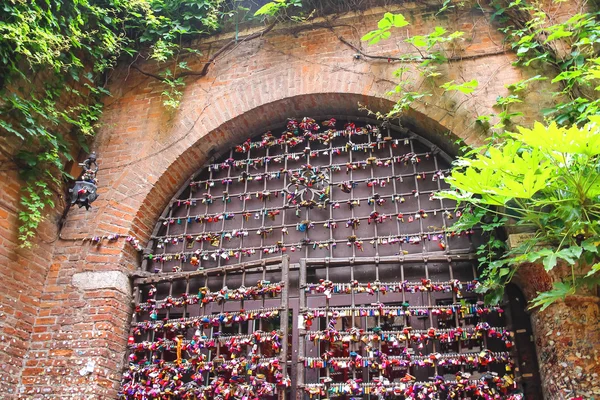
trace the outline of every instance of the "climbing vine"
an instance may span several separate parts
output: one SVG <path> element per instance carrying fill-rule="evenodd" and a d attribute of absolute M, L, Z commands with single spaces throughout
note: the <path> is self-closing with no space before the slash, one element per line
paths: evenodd
<path fill-rule="evenodd" d="M 0 23 L 0 133 L 7 139 L 4 153 L 12 167 L 19 170 L 25 183 L 21 199 L 19 237 L 22 247 L 30 247 L 32 238 L 47 206 L 54 207 L 54 200 L 60 193 L 64 179 L 71 178 L 64 169 L 65 162 L 72 160 L 72 152 L 81 147 L 86 151 L 88 138 L 97 130 L 102 110 L 101 97 L 110 95 L 105 86 L 112 70 L 120 62 L 127 62 L 133 68 L 164 83 L 163 102 L 167 108 L 177 108 L 180 103 L 185 76 L 205 76 L 211 64 L 231 43 L 215 53 L 206 63 L 201 71 L 191 71 L 183 57 L 200 54 L 197 50 L 186 45 L 190 39 L 215 32 L 223 22 L 249 11 L 235 2 L 229 4 L 222 0 L 148 0 L 118 1 L 79 0 L 75 1 L 58 0 L 8 1 L 2 3 L 2 19 Z M 300 6 L 299 0 L 278 0 L 266 4 L 256 16 L 270 21 L 266 29 L 243 39 L 259 37 L 273 28 L 279 15 L 291 6 Z M 159 74 L 147 73 L 137 64 L 141 60 L 152 60 L 160 65 Z"/>
<path fill-rule="evenodd" d="M 163 0 L 107 1 L 81 0 L 76 2 L 59 0 L 51 1 L 38 0 L 34 1 L 8 1 L 3 3 L 0 26 L 0 130 L 10 145 L 10 160 L 20 172 L 25 182 L 21 203 L 19 237 L 23 246 L 28 247 L 38 225 L 43 218 L 43 208 L 54 205 L 54 194 L 59 191 L 65 175 L 64 162 L 70 160 L 74 142 L 85 146 L 86 138 L 95 132 L 102 110 L 101 97 L 108 94 L 105 84 L 109 73 L 119 60 L 126 56 L 145 57 L 162 61 L 189 50 L 181 45 L 188 36 L 207 34 L 218 28 L 220 0 Z"/>
<path fill-rule="evenodd" d="M 465 212 L 455 227 L 460 230 L 479 225 L 490 239 L 477 250 L 484 284 L 480 287 L 489 302 L 497 302 L 521 263 L 540 261 L 549 272 L 562 262 L 571 272 L 570 276 L 558 278 L 551 290 L 539 294 L 531 305 L 545 308 L 557 300 L 597 285 L 599 235 L 596 228 L 600 220 L 597 185 L 598 155 L 588 148 L 600 138 L 598 127 L 600 76 L 600 26 L 597 11 L 579 12 L 562 21 L 544 8 L 558 7 L 563 0 L 555 0 L 550 3 L 494 0 L 487 5 L 493 9 L 492 19 L 499 23 L 507 45 L 516 55 L 515 65 L 538 73 L 530 78 L 506 85 L 509 95 L 497 97 L 495 107 L 499 113 L 477 116 L 475 122 L 490 134 L 489 144 L 481 148 L 473 149 L 463 147 L 466 156 L 460 157 L 449 181 L 453 190 L 442 195 L 466 204 L 470 212 Z M 383 118 L 398 117 L 416 102 L 426 103 L 436 88 L 468 94 L 478 88 L 478 81 L 438 83 L 443 75 L 437 67 L 448 62 L 448 46 L 462 39 L 463 32 L 448 33 L 445 28 L 438 26 L 430 34 L 407 37 L 404 41 L 416 49 L 419 56 L 406 56 L 392 60 L 406 64 L 417 62 L 417 69 L 424 80 L 417 85 L 410 79 L 412 70 L 405 64 L 394 72 L 400 83 L 388 94 L 398 96 L 396 104 Z M 537 122 L 533 132 L 515 125 L 513 120 L 524 115 L 514 107 L 524 101 L 534 82 L 550 80 L 551 96 L 555 104 L 542 112 L 547 128 Z M 521 246 L 508 252 L 497 231 L 515 218 L 517 225 L 528 226 L 534 236 Z M 368 33 L 361 39 L 372 44 L 391 37 L 393 29 L 410 24 L 401 14 L 388 13 L 379 23 L 378 29 Z M 470 6 L 465 2 L 445 1 L 439 12 Z M 534 155 L 539 158 L 537 162 L 529 163 Z M 511 133 L 516 127 L 521 134 Z M 470 5 L 481 8 L 481 3 Z"/>

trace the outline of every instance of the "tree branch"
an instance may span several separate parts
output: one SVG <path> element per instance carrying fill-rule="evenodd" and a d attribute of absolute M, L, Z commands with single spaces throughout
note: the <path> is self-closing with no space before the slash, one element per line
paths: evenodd
<path fill-rule="evenodd" d="M 213 54 L 205 64 L 201 71 L 184 71 L 177 75 L 177 78 L 188 76 L 204 76 L 208 74 L 208 71 L 211 65 L 215 62 L 217 58 L 231 47 L 237 43 L 241 43 L 255 39 L 263 36 L 270 32 L 277 24 L 279 20 L 274 20 L 271 24 L 261 31 L 254 33 L 244 37 L 240 40 L 238 39 L 237 41 L 234 39 L 227 43 L 217 51 Z"/>
<path fill-rule="evenodd" d="M 165 78 L 155 74 L 147 72 L 143 70 L 135 64 L 131 64 L 131 66 L 132 68 L 149 77 L 151 77 L 160 81 L 165 82 Z"/>
<path fill-rule="evenodd" d="M 376 59 L 385 60 L 389 62 L 396 61 L 406 63 L 420 63 L 427 60 L 432 58 L 428 56 L 424 56 L 416 58 L 402 58 L 387 56 L 381 56 L 368 54 L 355 45 L 350 42 L 343 37 L 336 34 L 332 27 L 330 29 L 337 37 L 340 41 L 346 45 L 354 50 L 363 57 L 371 59 Z M 453 56 L 448 58 L 447 61 L 458 61 L 470 59 L 474 59 L 483 57 L 496 55 L 503 54 L 507 53 L 508 49 L 502 49 L 496 51 L 485 53 L 461 56 Z"/>
<path fill-rule="evenodd" d="M 230 48 L 237 43 L 241 43 L 255 39 L 263 36 L 270 32 L 277 24 L 279 20 L 275 20 L 263 30 L 254 33 L 237 40 L 231 40 L 214 53 L 204 65 L 201 71 L 184 71 L 176 75 L 174 79 L 190 76 L 197 76 L 201 77 L 207 75 L 210 67 L 215 62 L 217 58 Z M 135 62 L 131 64 L 131 67 L 146 76 L 151 77 L 160 81 L 165 82 L 165 78 L 159 75 L 142 70 Z"/>

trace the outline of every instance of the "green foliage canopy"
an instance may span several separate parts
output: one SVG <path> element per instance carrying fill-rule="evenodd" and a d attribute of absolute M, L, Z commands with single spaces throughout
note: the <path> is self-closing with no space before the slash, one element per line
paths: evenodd
<path fill-rule="evenodd" d="M 556 300 L 575 293 L 582 287 L 595 285 L 598 281 L 596 274 L 600 269 L 598 254 L 600 243 L 600 116 L 590 116 L 591 122 L 582 127 L 560 127 L 554 122 L 549 125 L 535 123 L 532 129 L 521 127 L 514 133 L 506 133 L 502 141 L 459 158 L 448 181 L 453 189 L 441 193 L 442 197 L 466 203 L 471 211 L 454 229 L 464 229 L 479 225 L 491 233 L 500 223 L 509 221 L 534 233 L 532 237 L 520 246 L 507 252 L 499 260 L 483 259 L 484 291 L 488 292 L 490 301 L 497 301 L 505 285 L 523 262 L 542 262 L 547 271 L 552 271 L 561 262 L 570 267 L 571 275 L 556 282 L 553 290 L 538 295 L 532 305 L 546 307 Z"/>
<path fill-rule="evenodd" d="M 16 144 L 15 162 L 26 182 L 22 203 L 25 209 L 20 214 L 20 239 L 27 247 L 41 218 L 44 206 L 53 206 L 52 194 L 60 184 L 64 162 L 71 157 L 70 143 L 75 142 L 85 145 L 85 137 L 94 134 L 102 110 L 101 97 L 109 93 L 103 86 L 109 72 L 123 56 L 150 58 L 160 62 L 170 59 L 180 53 L 193 50 L 181 47 L 187 38 L 212 32 L 218 28 L 221 0 L 51 0 L 7 0 L 0 7 L 0 133 Z"/>

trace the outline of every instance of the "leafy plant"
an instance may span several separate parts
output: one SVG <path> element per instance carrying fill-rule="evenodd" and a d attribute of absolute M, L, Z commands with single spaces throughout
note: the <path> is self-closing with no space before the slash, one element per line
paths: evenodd
<path fill-rule="evenodd" d="M 454 81 L 447 82 L 440 86 L 442 88 L 446 91 L 459 91 L 464 94 L 469 94 L 473 92 L 478 86 L 478 81 L 475 79 L 471 80 L 471 81 L 460 84 L 454 83 Z"/>
<path fill-rule="evenodd" d="M 500 108 L 497 115 L 478 115 L 474 121 L 491 134 L 487 147 L 467 150 L 467 155 L 458 160 L 452 176 L 453 191 L 445 192 L 444 196 L 467 204 L 467 210 L 453 229 L 464 230 L 477 225 L 490 234 L 488 242 L 477 250 L 484 282 L 481 288 L 489 302 L 496 303 L 521 262 L 541 262 L 549 272 L 559 265 L 571 266 L 570 278 L 555 282 L 551 291 L 539 294 L 531 305 L 544 308 L 556 300 L 599 283 L 596 275 L 600 270 L 598 259 L 600 205 L 598 149 L 598 130 L 600 107 L 600 58 L 597 51 L 600 41 L 599 12 L 577 13 L 565 21 L 554 20 L 555 13 L 543 10 L 548 3 L 495 0 L 491 4 L 495 9 L 492 17 L 503 24 L 507 42 L 518 56 L 515 64 L 526 68 L 537 68 L 545 72 L 506 86 L 511 94 L 497 97 L 495 107 Z M 387 114 L 376 113 L 379 118 L 390 118 L 406 111 L 413 103 L 433 94 L 433 80 L 441 75 L 436 66 L 448 61 L 445 44 L 460 39 L 463 33 L 459 31 L 449 34 L 444 27 L 436 27 L 433 32 L 403 39 L 418 51 L 419 55 L 405 55 L 393 60 L 408 63 L 420 62 L 417 68 L 432 88 L 428 89 L 421 84 L 416 87 L 406 74 L 410 70 L 403 66 L 394 73 L 402 81 L 387 94 L 401 96 Z M 518 133 L 505 133 L 505 128 L 513 126 L 513 119 L 524 114 L 513 108 L 524 101 L 532 83 L 549 79 L 557 88 L 549 95 L 556 101 L 552 107 L 542 111 L 550 126 L 537 123 L 532 130 L 518 126 Z M 493 234 L 509 220 L 535 231 L 534 237 L 518 248 L 505 253 L 505 245 Z M 362 40 L 374 44 L 391 37 L 392 17 L 391 13 L 377 29 L 363 36 Z M 478 81 L 460 83 L 448 82 L 438 86 L 446 91 L 459 91 L 466 95 L 478 88 Z M 454 7 L 453 1 L 444 1 L 438 14 Z M 400 24 L 404 26 L 409 24 L 402 18 Z"/>
<path fill-rule="evenodd" d="M 0 133 L 9 137 L 17 146 L 13 159 L 25 182 L 21 202 L 23 211 L 19 212 L 21 245 L 29 247 L 36 228 L 43 219 L 43 208 L 54 205 L 53 199 L 61 190 L 62 179 L 68 177 L 63 171 L 64 163 L 71 159 L 73 144 L 84 145 L 87 137 L 95 133 L 102 110 L 101 97 L 109 94 L 104 87 L 107 72 L 124 56 L 150 58 L 162 63 L 188 50 L 180 45 L 188 37 L 209 33 L 218 28 L 219 7 L 223 0 L 154 0 L 116 1 L 79 0 L 75 2 L 62 0 L 50 1 L 5 1 L 2 6 L 3 17 L 0 23 Z M 167 88 L 164 93 L 166 105 L 177 106 L 182 82 L 165 72 L 163 81 Z"/>
<path fill-rule="evenodd" d="M 298 7 L 302 6 L 301 0 L 275 0 L 270 2 L 269 2 L 264 5 L 254 13 L 255 16 L 259 16 L 272 17 L 277 15 L 284 11 L 291 6 Z"/>
<path fill-rule="evenodd" d="M 600 104 L 598 96 L 600 74 L 597 48 L 600 43 L 600 28 L 597 12 L 577 13 L 565 21 L 554 21 L 553 13 L 545 11 L 541 3 L 529 3 L 517 1 L 504 6 L 500 1 L 495 3 L 498 10 L 496 15 L 504 15 L 509 25 L 501 30 L 507 35 L 507 40 L 518 56 L 516 64 L 525 67 L 552 68 L 555 76 L 551 81 L 559 86 L 552 95 L 557 99 L 556 105 L 544 111 L 546 116 L 562 125 L 577 124 L 583 125 L 588 121 L 589 117 L 598 113 Z"/>
<path fill-rule="evenodd" d="M 3 17 L 0 23 L 0 133 L 14 138 L 19 145 L 13 160 L 25 179 L 20 216 L 21 245 L 29 247 L 36 228 L 42 219 L 42 211 L 61 190 L 64 162 L 70 160 L 74 143 L 85 147 L 86 139 L 96 131 L 102 111 L 101 98 L 109 94 L 104 86 L 108 73 L 120 60 L 127 61 L 133 69 L 159 80 L 164 87 L 162 92 L 163 104 L 172 109 L 179 108 L 187 75 L 203 76 L 213 60 L 209 60 L 202 71 L 191 72 L 186 62 L 179 59 L 184 56 L 198 54 L 197 50 L 185 46 L 186 40 L 217 31 L 222 18 L 238 18 L 238 14 L 249 10 L 240 6 L 228 12 L 223 9 L 224 0 L 103 0 L 53 1 L 5 1 L 2 6 Z M 261 8 L 255 15 L 274 16 L 291 6 L 300 7 L 301 0 L 275 0 Z M 144 72 L 136 63 L 138 59 L 155 60 L 162 70 L 157 74 Z M 262 33 L 257 33 L 250 37 L 260 37 Z M 271 24 L 263 33 L 273 28 Z"/>
<path fill-rule="evenodd" d="M 541 262 L 548 273 L 562 265 L 569 266 L 570 275 L 566 276 L 558 271 L 554 273 L 561 278 L 550 292 L 540 293 L 532 305 L 545 308 L 553 302 L 597 282 L 596 274 L 600 269 L 598 253 L 600 242 L 600 117 L 594 116 L 584 127 L 560 127 L 555 122 L 547 126 L 537 122 L 532 129 L 518 127 L 516 133 L 506 133 L 502 141 L 477 150 L 457 160 L 448 181 L 452 188 L 439 196 L 467 204 L 471 211 L 462 214 L 456 229 L 464 229 L 478 225 L 492 234 L 490 248 L 483 253 L 498 255 L 501 248 L 493 232 L 507 221 L 514 221 L 514 225 L 532 230 L 533 236 L 518 247 L 510 250 L 497 259 L 480 259 L 483 270 L 483 290 L 488 293 L 488 300 L 496 299 L 523 262 Z"/>
<path fill-rule="evenodd" d="M 436 26 L 433 31 L 425 35 L 416 35 L 406 38 L 404 42 L 412 45 L 417 51 L 419 55 L 403 55 L 396 61 L 405 62 L 419 62 L 418 67 L 421 76 L 427 79 L 432 80 L 440 76 L 437 66 L 448 61 L 444 44 L 455 42 L 463 36 L 464 32 L 458 30 L 450 34 L 444 27 Z M 394 106 L 384 117 L 389 118 L 399 115 L 408 109 L 414 102 L 433 95 L 432 91 L 426 90 L 420 86 L 416 88 L 411 80 L 402 79 L 405 73 L 410 71 L 403 66 L 394 72 L 395 77 L 400 78 L 401 82 L 387 95 L 400 95 Z M 367 41 L 370 46 L 391 37 L 392 29 L 411 25 L 402 14 L 386 13 L 378 23 L 378 29 L 369 32 L 362 37 L 361 41 Z M 462 83 L 447 82 L 440 87 L 448 91 L 459 91 L 465 94 L 472 93 L 477 87 L 479 83 L 475 80 Z M 454 7 L 447 0 L 442 11 Z"/>
<path fill-rule="evenodd" d="M 402 14 L 393 14 L 388 12 L 384 14 L 384 16 L 378 23 L 378 29 L 371 31 L 364 35 L 361 39 L 363 41 L 368 41 L 372 45 L 377 43 L 382 40 L 387 39 L 391 36 L 391 28 L 400 28 L 409 25 L 409 23 Z"/>

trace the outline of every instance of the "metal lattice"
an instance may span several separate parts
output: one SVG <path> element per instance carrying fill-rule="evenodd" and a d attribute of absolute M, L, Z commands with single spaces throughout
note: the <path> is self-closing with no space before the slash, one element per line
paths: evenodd
<path fill-rule="evenodd" d="M 498 393 L 509 393 L 515 386 L 511 376 L 510 334 L 504 330 L 503 309 L 484 307 L 475 291 L 477 284 L 472 251 L 475 231 L 452 233 L 447 229 L 460 213 L 452 202 L 435 198 L 435 193 L 448 187 L 443 178 L 449 173 L 449 157 L 413 133 L 390 124 L 380 126 L 348 122 L 343 127 L 333 119 L 320 124 L 306 117 L 303 121 L 290 120 L 280 134 L 268 133 L 230 149 L 226 156 L 212 162 L 189 181 L 164 211 L 149 243 L 139 276 L 135 281 L 136 309 L 130 340 L 131 364 L 123 382 L 124 398 L 139 388 L 140 377 L 159 371 L 169 377 L 167 386 L 173 398 L 185 398 L 182 394 L 204 398 L 263 398 L 291 396 L 297 398 L 407 398 L 407 389 L 419 393 L 435 389 L 437 398 L 473 396 L 463 387 L 487 385 Z"/>

